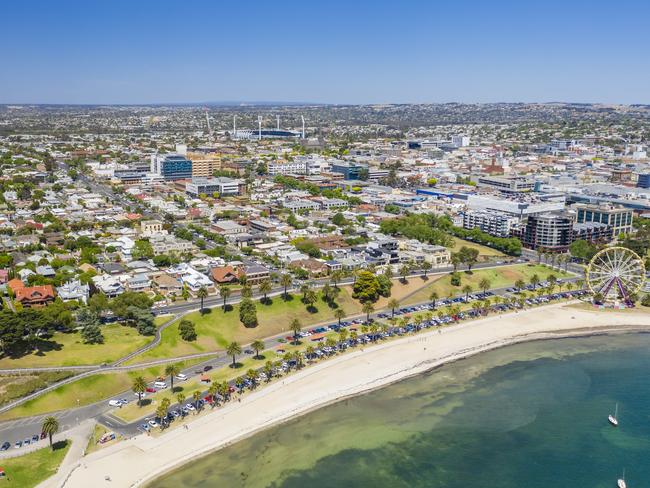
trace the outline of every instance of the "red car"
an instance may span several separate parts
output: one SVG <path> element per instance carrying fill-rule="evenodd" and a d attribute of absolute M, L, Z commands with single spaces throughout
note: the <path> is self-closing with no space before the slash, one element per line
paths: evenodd
<path fill-rule="evenodd" d="M 151 387 L 147 387 L 146 390 L 147 393 L 156 393 L 157 391 L 157 390 Z"/>

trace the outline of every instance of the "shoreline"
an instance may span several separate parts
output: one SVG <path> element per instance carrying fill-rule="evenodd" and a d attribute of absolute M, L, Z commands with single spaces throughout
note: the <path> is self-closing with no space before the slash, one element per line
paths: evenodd
<path fill-rule="evenodd" d="M 231 402 L 189 423 L 189 429 L 175 429 L 155 438 L 141 435 L 94 453 L 38 486 L 44 487 L 70 487 L 95 486 L 110 475 L 112 486 L 143 486 L 199 458 L 229 446 L 261 431 L 321 408 L 386 386 L 483 352 L 525 342 L 575 337 L 650 332 L 650 315 L 613 312 L 608 313 L 572 308 L 566 304 L 555 304 L 520 312 L 492 316 L 373 345 L 315 364 L 248 394 L 239 402 Z"/>

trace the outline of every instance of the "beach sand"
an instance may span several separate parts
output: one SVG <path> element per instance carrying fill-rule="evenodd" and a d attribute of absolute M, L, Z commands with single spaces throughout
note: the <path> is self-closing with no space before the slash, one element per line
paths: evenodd
<path fill-rule="evenodd" d="M 197 457 L 230 444 L 268 427 L 344 398 L 371 390 L 479 352 L 523 341 L 618 332 L 650 331 L 650 314 L 585 310 L 562 304 L 556 304 L 520 312 L 492 316 L 373 345 L 363 347 L 309 367 L 244 396 L 240 402 L 235 401 L 199 417 L 185 429 L 173 429 L 158 437 L 141 435 L 87 456 L 76 466 L 67 467 L 39 486 L 45 488 L 61 487 L 82 488 L 103 486 L 120 487 L 142 486 L 156 477 Z"/>

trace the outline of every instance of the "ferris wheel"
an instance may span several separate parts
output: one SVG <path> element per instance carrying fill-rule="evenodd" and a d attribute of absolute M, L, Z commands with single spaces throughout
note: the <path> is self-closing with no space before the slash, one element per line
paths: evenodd
<path fill-rule="evenodd" d="M 594 256 L 587 267 L 586 278 L 586 283 L 593 294 L 600 294 L 605 301 L 613 301 L 622 300 L 626 302 L 630 301 L 630 296 L 639 292 L 645 283 L 645 267 L 642 259 L 633 251 L 623 247 L 616 246 L 603 249 Z"/>

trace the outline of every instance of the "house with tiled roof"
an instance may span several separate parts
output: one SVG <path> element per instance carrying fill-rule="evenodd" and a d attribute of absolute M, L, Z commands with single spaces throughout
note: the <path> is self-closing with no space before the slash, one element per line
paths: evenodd
<path fill-rule="evenodd" d="M 210 276 L 215 283 L 220 284 L 228 284 L 233 283 L 238 281 L 238 275 L 236 270 L 231 266 L 224 266 L 222 267 L 216 267 L 212 268 L 210 272 Z"/>
<path fill-rule="evenodd" d="M 18 288 L 15 292 L 15 300 L 26 307 L 37 306 L 43 306 L 54 301 L 55 297 L 55 292 L 52 285 L 42 285 L 38 286 L 34 286 Z"/>

